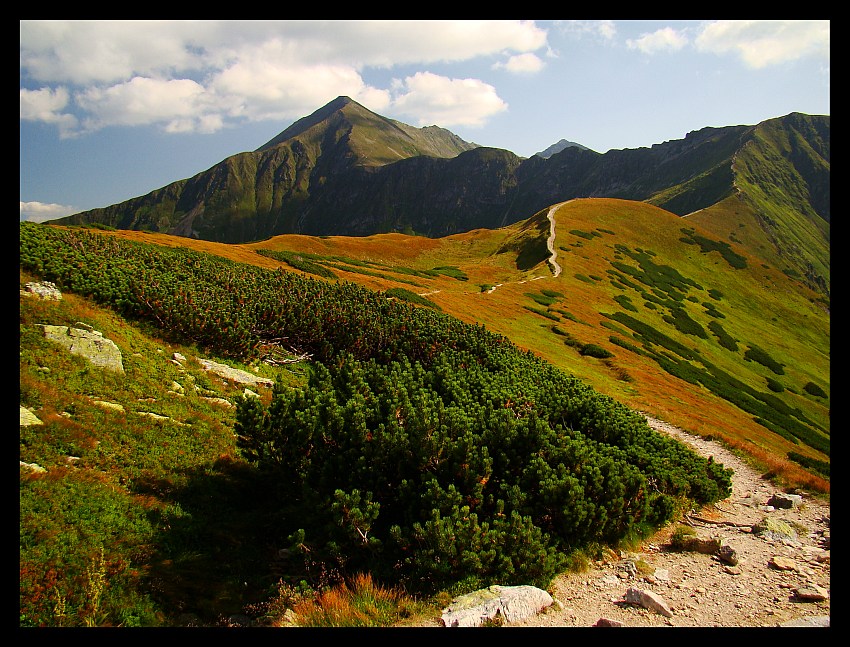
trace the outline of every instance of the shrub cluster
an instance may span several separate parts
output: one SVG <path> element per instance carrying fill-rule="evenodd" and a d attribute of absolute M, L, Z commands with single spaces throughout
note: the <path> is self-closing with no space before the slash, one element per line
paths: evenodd
<path fill-rule="evenodd" d="M 614 542 L 637 530 L 669 521 L 679 499 L 705 503 L 729 496 L 731 472 L 705 460 L 685 446 L 650 429 L 643 417 L 486 329 L 349 283 L 327 281 L 230 262 L 209 254 L 128 241 L 90 231 L 20 223 L 21 267 L 126 315 L 156 325 L 166 337 L 189 340 L 217 354 L 245 359 L 256 357 L 265 341 L 285 339 L 293 348 L 313 353 L 315 364 L 310 383 L 300 390 L 277 386 L 268 408 L 256 399 L 245 399 L 238 406 L 236 430 L 243 455 L 267 476 L 268 491 L 279 493 L 273 513 L 301 553 L 330 567 L 369 571 L 424 591 L 462 580 L 471 586 L 490 581 L 544 583 L 562 566 L 564 552 L 591 542 Z"/>
<path fill-rule="evenodd" d="M 672 440 L 650 431 L 638 415 L 534 358 L 505 348 L 484 357 L 453 351 L 442 352 L 429 367 L 403 360 L 386 364 L 343 357 L 331 365 L 316 365 L 308 386 L 301 390 L 277 388 L 268 408 L 255 398 L 242 399 L 238 407 L 236 433 L 243 452 L 281 486 L 293 547 L 316 559 L 319 555 L 347 571 L 366 570 L 385 578 L 398 578 L 409 590 L 428 591 L 462 580 L 475 587 L 491 582 L 545 584 L 563 565 L 564 553 L 592 542 L 615 542 L 641 527 L 668 521 L 678 498 L 707 502 L 729 495 L 730 471 L 706 461 Z"/>

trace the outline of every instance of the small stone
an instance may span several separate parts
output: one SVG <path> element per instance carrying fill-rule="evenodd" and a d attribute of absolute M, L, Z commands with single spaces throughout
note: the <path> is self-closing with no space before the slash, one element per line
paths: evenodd
<path fill-rule="evenodd" d="M 775 508 L 790 509 L 798 507 L 802 502 L 802 496 L 798 495 L 781 493 L 775 493 L 766 504 Z"/>
<path fill-rule="evenodd" d="M 734 548 L 733 548 L 727 544 L 723 544 L 720 548 L 717 553 L 720 560 L 732 566 L 737 565 L 738 561 L 737 553 Z"/>
<path fill-rule="evenodd" d="M 622 622 L 615 620 L 600 617 L 593 626 L 596 627 L 621 627 L 626 626 Z"/>
<path fill-rule="evenodd" d="M 794 571 L 798 570 L 796 563 L 792 560 L 788 558 L 780 556 L 773 556 L 769 561 L 768 565 L 776 569 L 786 571 Z"/>
<path fill-rule="evenodd" d="M 633 604 L 661 614 L 667 617 L 672 617 L 672 612 L 662 597 L 650 591 L 630 588 L 625 592 L 624 601 L 629 604 Z"/>
<path fill-rule="evenodd" d="M 823 588 L 813 584 L 808 585 L 808 586 L 796 589 L 795 594 L 798 599 L 806 601 L 823 601 L 829 598 L 828 592 Z"/>

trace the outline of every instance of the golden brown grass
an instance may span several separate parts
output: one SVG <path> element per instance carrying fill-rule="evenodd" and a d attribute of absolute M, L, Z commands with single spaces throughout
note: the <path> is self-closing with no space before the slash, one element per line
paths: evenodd
<path fill-rule="evenodd" d="M 384 234 L 358 238 L 285 235 L 246 245 L 229 245 L 149 233 L 119 231 L 108 234 L 174 246 L 184 246 L 259 266 L 291 268 L 254 252 L 260 248 L 342 256 L 423 270 L 443 265 L 459 266 L 470 278 L 465 282 L 446 277 L 420 280 L 424 287 L 403 286 L 424 293 L 445 312 L 469 323 L 480 323 L 582 379 L 601 392 L 637 409 L 697 434 L 716 436 L 755 459 L 765 470 L 794 485 L 828 492 L 830 484 L 784 459 L 788 451 L 808 452 L 814 458 L 825 459 L 817 452 L 785 440 L 753 421 L 753 417 L 698 385 L 688 384 L 665 373 L 654 361 L 610 343 L 611 330 L 601 325 L 606 320 L 602 313 L 622 310 L 612 297 L 619 293 L 605 273 L 618 254 L 615 244 L 658 252 L 656 262 L 675 266 L 683 274 L 711 287 L 716 277 L 732 282 L 720 286 L 724 296 L 718 307 L 736 315 L 723 320 L 723 326 L 734 338 L 763 340 L 782 361 L 784 352 L 795 361 L 785 361 L 788 380 L 802 385 L 812 377 L 806 372 L 825 361 L 816 346 L 828 335 L 828 317 L 825 331 L 814 327 L 815 343 L 787 334 L 791 330 L 806 330 L 819 320 L 806 290 L 736 245 L 735 251 L 749 257 L 748 268 L 729 272 L 717 253 L 702 255 L 697 247 L 680 243 L 681 227 L 698 227 L 703 213 L 685 219 L 648 204 L 616 199 L 587 198 L 570 201 L 557 209 L 555 249 L 563 272 L 556 279 L 545 262 L 524 272 L 515 268 L 516 253 L 495 253 L 506 240 L 520 236 L 523 222 L 497 230 L 477 230 L 440 239 Z M 557 306 L 573 314 L 582 324 L 563 318 L 559 326 L 581 341 L 611 349 L 615 356 L 607 361 L 584 357 L 551 332 L 553 322 L 522 307 L 532 303 L 526 293 L 551 289 L 564 294 Z M 738 213 L 735 201 L 728 201 L 717 209 L 716 233 L 704 232 L 715 239 L 721 230 L 732 231 L 747 214 Z M 354 273 L 336 272 L 343 279 L 380 291 L 400 285 L 395 282 Z M 743 359 L 725 351 L 712 351 L 706 357 L 718 367 L 734 376 Z M 794 404 L 828 428 L 828 406 L 799 397 Z M 641 311 L 641 318 L 667 330 L 659 312 Z M 569 233 L 574 230 L 586 232 L 602 229 L 612 232 L 588 239 Z M 785 319 L 766 321 L 764 310 L 781 310 Z M 757 236 L 748 220 L 740 235 Z M 674 339 L 693 347 L 694 339 L 682 334 Z M 602 278 L 591 283 L 576 279 L 577 274 Z M 494 292 L 484 294 L 480 286 L 501 284 Z"/>
<path fill-rule="evenodd" d="M 304 627 L 368 627 L 391 626 L 413 615 L 422 613 L 429 607 L 410 598 L 397 588 L 385 588 L 375 583 L 370 574 L 358 574 L 349 581 L 323 590 L 310 597 L 301 597 L 292 604 L 287 623 Z M 283 624 L 282 617 L 273 622 L 278 625 Z"/>

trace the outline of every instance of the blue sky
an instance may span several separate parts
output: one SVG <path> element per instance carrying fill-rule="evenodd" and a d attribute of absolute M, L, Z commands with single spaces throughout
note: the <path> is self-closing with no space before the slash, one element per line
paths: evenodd
<path fill-rule="evenodd" d="M 599 151 L 645 147 L 675 139 L 706 126 L 750 125 L 793 112 L 830 115 L 830 21 L 505 21 L 501 20 L 399 21 L 33 21 L 20 21 L 20 186 L 21 220 L 43 221 L 121 202 L 204 171 L 230 155 L 256 149 L 294 122 L 344 94 L 379 114 L 415 126 L 438 125 L 473 143 L 507 149 L 526 158 L 563 138 Z"/>

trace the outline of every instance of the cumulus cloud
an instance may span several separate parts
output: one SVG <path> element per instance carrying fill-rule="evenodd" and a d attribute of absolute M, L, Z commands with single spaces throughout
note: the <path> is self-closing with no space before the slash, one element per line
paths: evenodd
<path fill-rule="evenodd" d="M 425 21 L 20 21 L 21 118 L 59 124 L 66 134 L 78 127 L 81 133 L 116 125 L 127 126 L 158 125 L 168 132 L 213 132 L 233 122 L 300 117 L 339 95 L 348 95 L 377 111 L 391 105 L 390 89 L 372 86 L 362 79 L 365 69 L 454 62 L 487 56 L 511 56 L 503 67 L 511 71 L 532 71 L 543 65 L 533 52 L 547 46 L 547 32 L 530 21 L 485 20 Z M 465 81 L 477 91 L 452 92 L 452 102 L 466 96 L 474 100 L 468 112 L 477 123 L 489 114 L 481 98 L 496 92 L 475 79 Z M 417 87 L 403 103 L 411 115 L 417 105 L 426 110 L 416 121 L 433 119 L 433 102 L 424 100 L 426 89 Z M 501 100 L 490 98 L 491 112 Z"/>
<path fill-rule="evenodd" d="M 204 113 L 205 105 L 204 87 L 189 79 L 164 80 L 141 77 L 135 77 L 126 82 L 103 89 L 95 87 L 87 89 L 76 96 L 76 102 L 89 116 L 83 121 L 87 130 L 95 130 L 107 126 L 137 126 L 163 122 L 167 127 L 175 121 L 201 118 Z"/>
<path fill-rule="evenodd" d="M 365 97 L 379 105 L 366 104 L 376 110 L 387 105 L 387 93 L 366 85 L 358 71 L 349 64 L 303 62 L 292 56 L 291 45 L 277 38 L 259 45 L 246 47 L 235 61 L 211 77 L 207 88 L 210 97 L 229 117 L 239 117 L 253 121 L 299 117 L 309 113 L 337 96 L 344 95 L 359 100 Z"/>
<path fill-rule="evenodd" d="M 50 203 L 20 201 L 20 221 L 43 222 L 59 218 L 77 213 L 79 210 L 69 206 Z"/>
<path fill-rule="evenodd" d="M 20 120 L 37 121 L 58 125 L 61 134 L 73 130 L 77 125 L 76 117 L 63 111 L 69 104 L 69 93 L 67 88 L 61 87 L 54 89 L 47 87 L 36 90 L 20 89 Z"/>
<path fill-rule="evenodd" d="M 698 50 L 718 54 L 735 53 L 751 68 L 758 69 L 771 65 L 779 64 L 810 56 L 817 56 L 828 60 L 830 45 L 830 20 L 804 21 L 799 20 L 783 21 L 774 20 L 762 21 L 739 20 L 735 21 L 717 21 L 706 25 L 696 39 L 695 44 Z"/>
<path fill-rule="evenodd" d="M 528 73 L 535 73 L 541 70 L 544 65 L 543 61 L 534 53 L 529 52 L 512 56 L 504 63 L 497 63 L 493 65 L 494 69 L 504 69 L 510 72 L 523 74 Z"/>
<path fill-rule="evenodd" d="M 108 84 L 139 76 L 183 72 L 204 67 L 206 54 L 205 42 L 211 42 L 215 46 L 224 41 L 221 23 L 201 21 L 105 21 L 77 20 L 71 21 L 25 20 L 20 22 L 20 64 L 22 72 L 34 80 L 85 86 L 91 84 Z"/>
<path fill-rule="evenodd" d="M 654 54 L 658 52 L 671 51 L 677 51 L 683 48 L 689 42 L 686 36 L 670 27 L 666 27 L 651 33 L 645 34 L 636 39 L 628 39 L 626 42 L 627 47 L 638 50 L 647 54 Z"/>
<path fill-rule="evenodd" d="M 507 105 L 498 95 L 494 87 L 476 79 L 453 79 L 427 72 L 420 72 L 395 83 L 396 96 L 392 104 L 395 111 L 413 118 L 418 126 L 422 126 L 435 124 L 446 127 L 458 125 L 476 127 L 482 126 L 488 118 L 507 109 Z"/>

